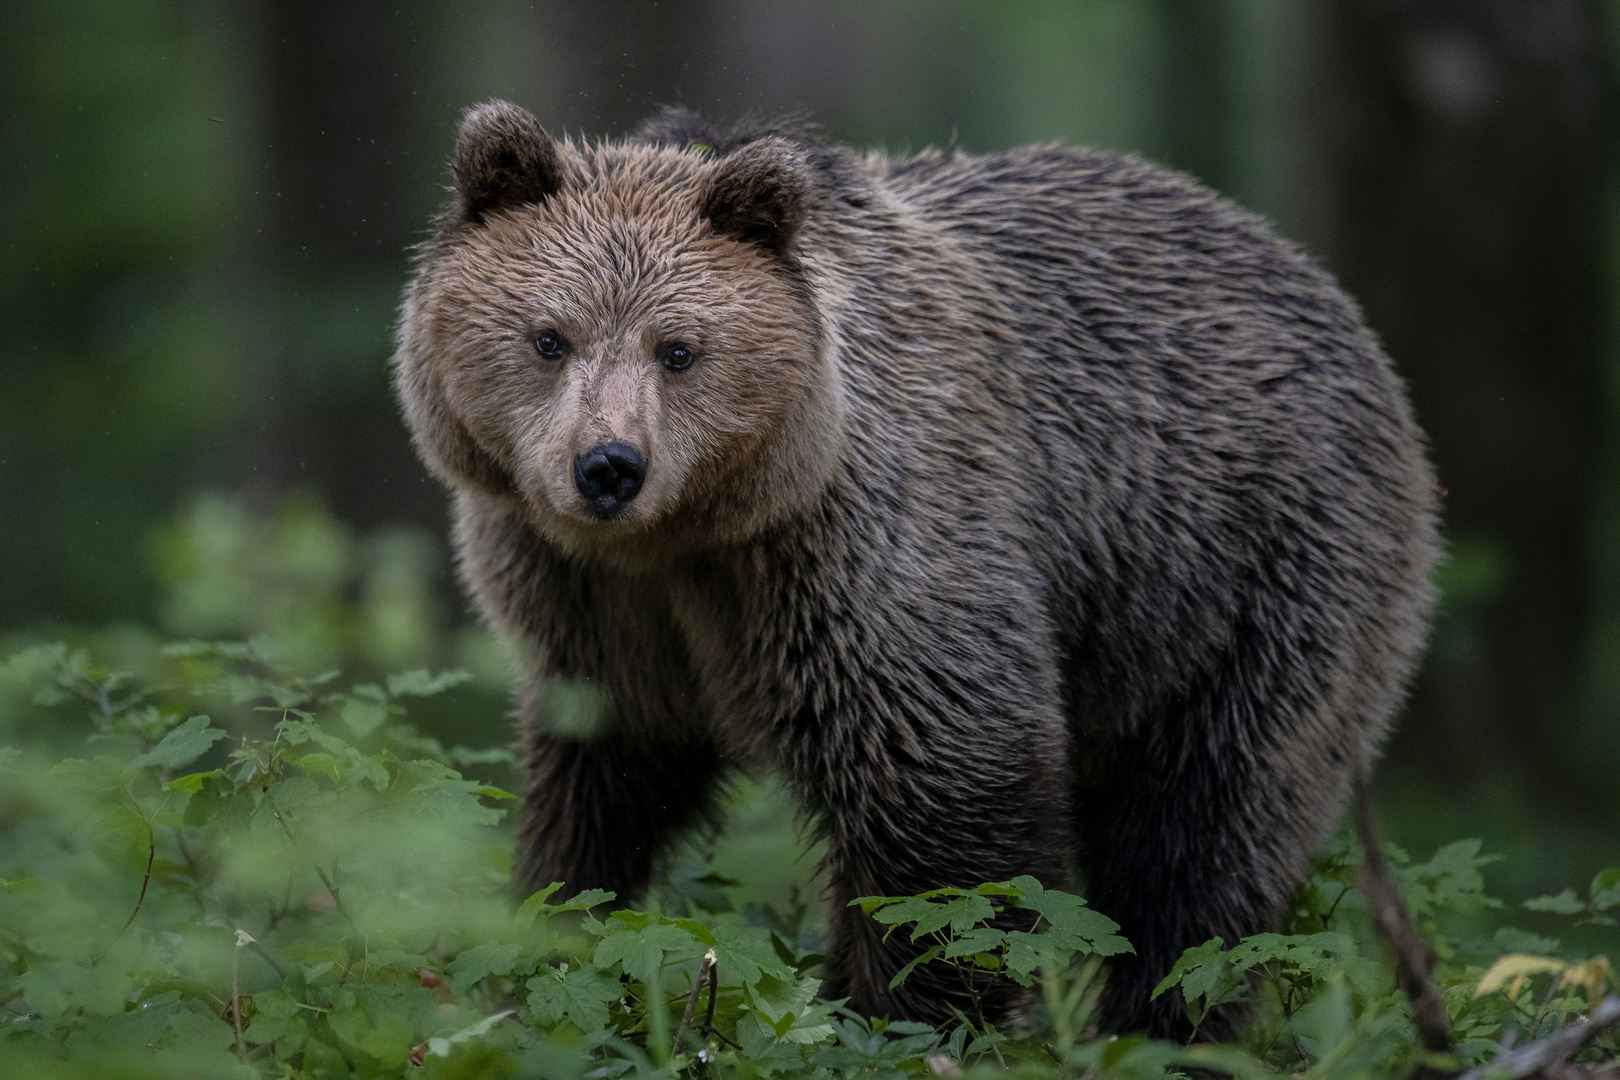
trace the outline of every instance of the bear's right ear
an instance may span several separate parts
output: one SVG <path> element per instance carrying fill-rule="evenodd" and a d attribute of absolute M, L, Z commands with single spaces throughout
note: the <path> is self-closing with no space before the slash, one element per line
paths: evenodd
<path fill-rule="evenodd" d="M 457 137 L 453 167 L 454 184 L 458 197 L 457 217 L 465 223 L 478 223 L 491 213 L 514 206 L 539 203 L 555 193 L 561 187 L 562 169 L 557 147 L 532 114 L 518 106 L 498 100 L 474 106 L 466 112 Z"/>

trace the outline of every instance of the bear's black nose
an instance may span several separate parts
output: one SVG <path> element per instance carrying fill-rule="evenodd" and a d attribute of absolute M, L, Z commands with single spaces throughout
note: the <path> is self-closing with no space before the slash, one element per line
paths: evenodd
<path fill-rule="evenodd" d="M 641 489 L 647 470 L 647 462 L 635 449 L 625 444 L 615 441 L 576 456 L 574 460 L 574 476 L 577 488 L 593 513 L 602 518 L 612 517 L 633 499 Z"/>

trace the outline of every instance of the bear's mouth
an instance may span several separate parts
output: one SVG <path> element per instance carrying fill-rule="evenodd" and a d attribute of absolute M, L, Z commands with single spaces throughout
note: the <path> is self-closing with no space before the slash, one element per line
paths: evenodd
<path fill-rule="evenodd" d="M 588 515 L 597 520 L 606 521 L 620 520 L 630 515 L 630 500 L 619 498 L 613 495 L 605 495 L 594 499 L 582 500 Z"/>

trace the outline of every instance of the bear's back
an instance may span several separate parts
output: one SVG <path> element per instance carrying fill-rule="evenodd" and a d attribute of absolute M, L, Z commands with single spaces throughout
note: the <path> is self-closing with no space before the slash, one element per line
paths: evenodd
<path fill-rule="evenodd" d="M 1032 147 L 982 157 L 937 151 L 890 161 L 881 183 L 906 210 L 972 252 L 1014 323 L 1006 336 L 1020 347 L 988 362 L 1016 364 L 1024 414 L 1043 459 L 1030 470 L 1043 478 L 1048 532 L 1041 547 L 1054 588 L 1054 608 L 1092 684 L 1115 687 L 1101 707 L 1139 720 L 1154 702 L 1118 700 L 1117 689 L 1147 665 L 1178 682 L 1197 677 L 1189 658 L 1219 653 L 1253 614 L 1256 581 L 1305 590 L 1324 627 L 1384 622 L 1393 612 L 1417 634 L 1428 604 L 1423 576 L 1435 548 L 1434 484 L 1399 380 L 1351 301 L 1309 257 L 1274 235 L 1264 221 L 1181 174 L 1131 157 L 1081 149 Z M 1344 584 L 1370 579 L 1401 583 L 1378 596 Z"/>

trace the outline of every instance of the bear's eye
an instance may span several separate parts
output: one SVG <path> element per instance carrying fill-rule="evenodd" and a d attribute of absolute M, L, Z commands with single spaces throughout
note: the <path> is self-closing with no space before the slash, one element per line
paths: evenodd
<path fill-rule="evenodd" d="M 552 329 L 548 329 L 539 333 L 534 340 L 534 345 L 538 354 L 542 357 L 549 360 L 560 360 L 568 350 L 568 343 L 558 332 Z"/>
<path fill-rule="evenodd" d="M 678 372 L 683 371 L 690 367 L 696 357 L 692 347 L 683 342 L 667 342 L 659 346 L 657 353 L 659 361 L 669 370 Z"/>

